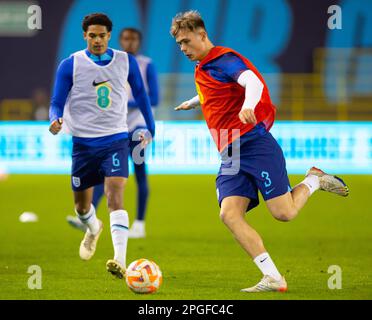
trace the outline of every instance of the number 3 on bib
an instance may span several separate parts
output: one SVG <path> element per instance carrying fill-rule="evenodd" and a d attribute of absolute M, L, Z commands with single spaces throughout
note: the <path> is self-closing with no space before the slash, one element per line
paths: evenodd
<path fill-rule="evenodd" d="M 112 90 L 110 86 L 106 84 L 104 85 L 97 86 L 96 90 L 97 98 L 96 103 L 99 108 L 104 110 L 108 109 L 111 105 L 112 100 L 111 99 L 110 95 Z"/>

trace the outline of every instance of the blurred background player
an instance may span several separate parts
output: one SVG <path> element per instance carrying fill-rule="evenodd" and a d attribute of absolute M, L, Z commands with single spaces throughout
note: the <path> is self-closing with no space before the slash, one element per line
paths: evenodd
<path fill-rule="evenodd" d="M 124 28 L 120 33 L 119 39 L 121 48 L 134 56 L 138 64 L 146 91 L 150 99 L 153 115 L 154 109 L 159 103 L 159 90 L 157 73 L 151 59 L 143 55 L 139 54 L 142 38 L 142 34 L 138 29 L 132 28 Z M 148 176 L 147 178 L 146 162 L 139 164 L 134 161 L 134 169 L 137 185 L 137 216 L 129 231 L 129 238 L 143 238 L 146 236 L 145 227 L 145 218 L 149 193 Z M 130 86 L 128 86 L 129 95 L 127 120 L 129 133 L 129 138 L 130 156 L 133 152 L 140 142 L 137 136 L 132 137 L 138 129 L 146 129 L 146 124 L 138 105 L 134 98 Z M 94 186 L 93 199 L 93 205 L 97 208 L 101 199 L 104 194 L 104 184 Z M 85 225 L 81 223 L 79 219 L 68 215 L 67 220 L 72 226 L 85 231 Z M 141 152 L 141 156 L 144 157 L 144 148 Z"/>
<path fill-rule="evenodd" d="M 85 225 L 87 230 L 80 246 L 79 254 L 82 260 L 88 260 L 92 258 L 96 249 L 96 245 L 103 228 L 103 223 L 96 216 L 95 206 L 92 202 L 93 186 L 104 183 L 104 187 L 110 218 L 111 233 L 114 250 L 114 259 L 107 260 L 106 269 L 118 278 L 123 278 L 125 273 L 127 244 L 129 220 L 128 215 L 123 206 L 123 194 L 128 175 L 129 136 L 127 122 L 127 110 L 128 94 L 124 85 L 129 82 L 133 91 L 134 96 L 145 119 L 148 130 L 154 135 L 155 125 L 149 100 L 145 90 L 137 62 L 133 56 L 124 52 L 109 48 L 108 43 L 111 36 L 112 22 L 105 14 L 95 13 L 85 17 L 82 24 L 85 39 L 87 43 L 87 49 L 73 53 L 69 58 L 63 60 L 59 66 L 57 71 L 50 111 L 50 130 L 52 134 L 57 134 L 62 128 L 62 124 L 67 125 L 67 130 L 73 137 L 72 166 L 71 179 L 74 196 L 75 211 L 81 223 Z M 150 141 L 151 137 L 141 134 L 140 138 L 144 145 Z"/>
<path fill-rule="evenodd" d="M 204 22 L 197 11 L 190 11 L 176 15 L 172 22 L 171 33 L 181 50 L 190 60 L 198 62 L 195 68 L 195 78 L 198 95 L 175 108 L 177 110 L 189 110 L 201 104 L 203 113 L 221 156 L 222 162 L 216 181 L 217 196 L 220 207 L 220 217 L 244 250 L 251 256 L 263 275 L 262 280 L 255 286 L 243 289 L 244 292 L 287 291 L 287 284 L 284 278 L 279 272 L 267 251 L 260 236 L 244 219 L 245 213 L 259 204 L 258 191 L 259 189 L 271 214 L 280 221 L 289 221 L 295 218 L 313 192 L 319 189 L 343 196 L 348 196 L 348 188 L 342 180 L 313 167 L 308 172 L 304 180 L 291 190 L 283 153 L 279 145 L 269 131 L 274 121 L 276 109 L 271 101 L 268 89 L 262 76 L 250 61 L 232 49 L 213 45 L 208 36 Z"/>

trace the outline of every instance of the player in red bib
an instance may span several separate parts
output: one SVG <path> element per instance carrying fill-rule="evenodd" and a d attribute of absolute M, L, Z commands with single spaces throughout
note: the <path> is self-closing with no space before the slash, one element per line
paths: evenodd
<path fill-rule="evenodd" d="M 269 131 L 273 124 L 276 110 L 270 99 L 269 91 L 262 76 L 250 61 L 232 49 L 213 45 L 209 38 L 203 21 L 198 11 L 188 11 L 173 18 L 171 32 L 181 50 L 190 60 L 198 62 L 195 68 L 195 82 L 198 95 L 175 108 L 175 110 L 188 110 L 200 105 L 209 129 L 221 155 L 222 162 L 216 181 L 218 202 L 221 208 L 220 217 L 242 247 L 252 258 L 263 274 L 263 278 L 257 285 L 241 290 L 247 292 L 276 291 L 287 291 L 287 283 L 276 267 L 267 251 L 259 234 L 243 219 L 246 212 L 258 205 L 258 190 L 260 191 L 271 214 L 280 221 L 289 221 L 295 218 L 312 193 L 318 189 L 328 191 L 343 196 L 348 196 L 348 187 L 340 178 L 328 174 L 314 167 L 309 169 L 304 180 L 292 189 L 287 174 L 284 156 L 280 147 Z"/>

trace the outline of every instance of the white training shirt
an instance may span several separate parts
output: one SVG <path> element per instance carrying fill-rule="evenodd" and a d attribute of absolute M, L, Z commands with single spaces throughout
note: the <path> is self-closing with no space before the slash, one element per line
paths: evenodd
<path fill-rule="evenodd" d="M 127 113 L 128 93 L 125 87 L 128 79 L 129 67 L 128 56 L 126 52 L 113 50 L 114 54 L 110 63 L 104 66 L 99 66 L 87 56 L 85 49 L 74 53 L 73 84 L 66 102 L 63 117 L 69 133 L 76 137 L 92 138 L 105 136 L 123 132 L 128 132 L 127 117 Z"/>

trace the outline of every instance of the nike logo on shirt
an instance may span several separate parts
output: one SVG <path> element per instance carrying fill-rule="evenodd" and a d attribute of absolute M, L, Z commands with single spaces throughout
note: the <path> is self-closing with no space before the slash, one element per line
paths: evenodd
<path fill-rule="evenodd" d="M 114 172 L 118 172 L 116 171 L 122 170 L 120 168 L 118 169 L 113 169 L 111 170 L 112 174 Z"/>
<path fill-rule="evenodd" d="M 95 79 L 92 84 L 93 86 L 97 86 L 105 83 L 109 81 L 111 80 L 107 80 L 99 82 L 95 82 Z"/>

